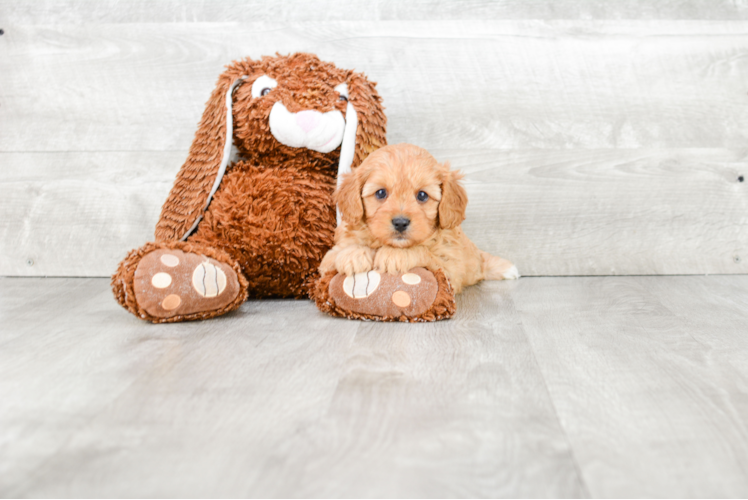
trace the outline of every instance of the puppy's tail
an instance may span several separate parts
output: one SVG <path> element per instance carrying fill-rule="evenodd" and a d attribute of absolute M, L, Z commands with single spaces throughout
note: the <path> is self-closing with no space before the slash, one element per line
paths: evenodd
<path fill-rule="evenodd" d="M 482 267 L 484 279 L 489 280 L 495 280 L 518 279 L 520 275 L 515 265 L 511 262 L 498 256 L 494 256 L 486 252 L 481 251 Z"/>

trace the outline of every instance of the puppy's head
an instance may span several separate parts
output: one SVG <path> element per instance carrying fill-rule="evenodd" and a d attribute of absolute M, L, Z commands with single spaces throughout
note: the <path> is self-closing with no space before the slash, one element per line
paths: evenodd
<path fill-rule="evenodd" d="M 384 245 L 405 248 L 422 243 L 440 229 L 451 229 L 460 225 L 463 220 L 467 203 L 467 194 L 459 182 L 462 177 L 461 173 L 450 171 L 448 163 L 440 164 L 424 149 L 408 144 L 398 144 L 384 147 L 374 152 L 352 173 L 345 177 L 336 194 L 336 200 L 344 220 L 352 229 L 366 228 L 373 237 Z"/>

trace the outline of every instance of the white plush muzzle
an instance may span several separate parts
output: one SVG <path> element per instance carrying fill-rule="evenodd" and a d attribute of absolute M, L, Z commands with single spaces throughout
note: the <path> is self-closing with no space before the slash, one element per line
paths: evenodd
<path fill-rule="evenodd" d="M 279 101 L 273 105 L 269 117 L 269 122 L 271 133 L 280 143 L 290 147 L 299 148 L 306 148 L 323 153 L 329 153 L 340 146 L 343 138 L 346 122 L 341 112 L 336 110 L 323 113 L 313 110 L 307 110 L 294 113 L 289 112 L 283 103 Z"/>
<path fill-rule="evenodd" d="M 292 114 L 279 100 L 273 105 L 269 118 L 269 123 L 272 135 L 282 144 L 297 148 L 303 147 L 323 153 L 329 153 L 342 144 L 338 169 L 337 183 L 340 184 L 343 175 L 350 172 L 353 161 L 358 120 L 355 108 L 348 102 L 345 118 L 338 110 L 323 113 L 313 110 L 307 110 Z M 226 141 L 222 158 L 211 190 L 208 195 L 203 211 L 207 209 L 220 183 L 229 163 L 238 160 L 237 151 L 232 139 Z M 235 80 L 229 88 L 225 96 L 226 114 L 226 138 L 233 138 L 233 104 L 232 95 L 237 86 L 247 79 L 246 75 Z M 262 97 L 265 91 L 277 87 L 277 81 L 263 74 L 253 82 L 251 91 L 254 98 Z M 204 215 L 200 213 L 190 228 L 180 239 L 184 242 L 196 228 Z M 341 83 L 334 89 L 347 99 L 349 95 L 347 84 Z M 337 224 L 341 225 L 341 214 L 337 208 Z"/>
<path fill-rule="evenodd" d="M 290 147 L 299 148 L 303 147 L 323 153 L 329 153 L 342 144 L 338 169 L 337 184 L 340 185 L 343 175 L 350 172 L 353 160 L 358 122 L 357 114 L 354 107 L 348 101 L 345 118 L 341 112 L 336 110 L 323 113 L 313 110 L 307 110 L 295 113 L 289 112 L 285 105 L 278 101 L 273 105 L 269 118 L 269 122 L 271 133 L 280 143 Z M 275 81 L 264 76 L 267 80 L 258 80 L 253 87 L 253 94 L 256 85 L 258 95 L 260 95 L 260 87 L 275 85 Z M 349 96 L 347 84 L 341 83 L 334 89 L 347 99 Z M 337 209 L 337 224 L 340 225 L 342 220 L 339 209 Z"/>

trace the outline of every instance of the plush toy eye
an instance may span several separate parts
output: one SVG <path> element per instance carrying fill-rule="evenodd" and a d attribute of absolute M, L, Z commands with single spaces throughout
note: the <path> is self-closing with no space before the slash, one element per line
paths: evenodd
<path fill-rule="evenodd" d="M 421 202 L 424 202 L 428 200 L 429 198 L 428 194 L 427 193 L 423 191 L 419 191 L 417 195 L 417 200 Z"/>
<path fill-rule="evenodd" d="M 384 189 L 379 189 L 379 190 L 375 192 L 375 197 L 380 200 L 384 199 L 387 195 L 387 191 Z"/>
<path fill-rule="evenodd" d="M 266 75 L 262 75 L 256 79 L 252 85 L 251 92 L 253 98 L 258 98 L 266 95 L 274 88 L 278 85 L 276 81 Z"/>
<path fill-rule="evenodd" d="M 349 100 L 349 96 L 348 87 L 346 83 L 342 83 L 334 87 L 335 92 L 336 91 L 340 94 L 339 97 L 339 101 L 346 102 L 350 101 Z"/>

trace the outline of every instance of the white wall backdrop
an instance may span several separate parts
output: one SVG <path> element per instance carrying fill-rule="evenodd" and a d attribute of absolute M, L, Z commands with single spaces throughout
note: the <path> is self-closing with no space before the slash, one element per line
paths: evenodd
<path fill-rule="evenodd" d="M 305 51 L 364 73 L 379 84 L 389 121 L 389 142 L 415 142 L 465 172 L 470 201 L 465 229 L 480 247 L 513 260 L 524 275 L 575 275 L 746 273 L 748 267 L 748 0 L 657 1 L 637 0 L 447 2 L 442 0 L 279 2 L 0 0 L 0 167 L 0 276 L 107 276 L 127 251 L 151 239 L 160 208 L 188 150 L 204 105 L 223 66 L 238 57 Z"/>

